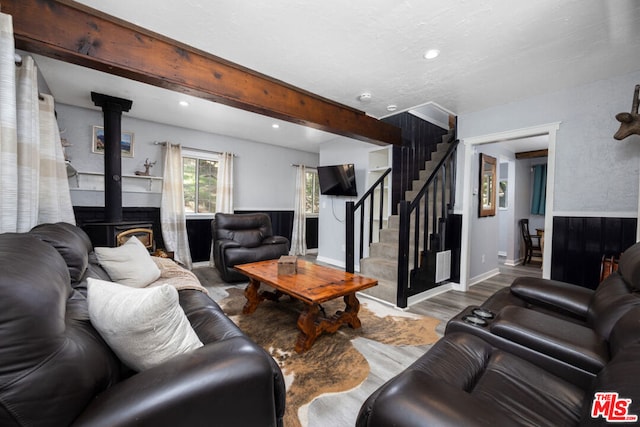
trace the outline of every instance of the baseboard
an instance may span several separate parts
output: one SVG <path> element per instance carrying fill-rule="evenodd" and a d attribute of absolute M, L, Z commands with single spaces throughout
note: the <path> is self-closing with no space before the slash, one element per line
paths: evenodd
<path fill-rule="evenodd" d="M 470 279 L 469 282 L 469 287 L 479 283 L 490 278 L 500 274 L 500 272 L 498 268 L 489 271 Z"/>
<path fill-rule="evenodd" d="M 344 269 L 346 265 L 344 260 L 338 260 L 321 256 L 316 256 L 316 261 L 323 263 L 329 264 L 340 268 Z"/>
<path fill-rule="evenodd" d="M 203 261 L 193 262 L 192 265 L 193 268 L 200 267 L 209 267 L 210 265 L 209 266 L 210 261 L 206 260 L 208 261 Z"/>
<path fill-rule="evenodd" d="M 453 284 L 447 282 L 446 284 L 433 288 L 419 294 L 408 297 L 407 304 L 409 308 L 412 305 L 428 299 L 453 289 Z"/>

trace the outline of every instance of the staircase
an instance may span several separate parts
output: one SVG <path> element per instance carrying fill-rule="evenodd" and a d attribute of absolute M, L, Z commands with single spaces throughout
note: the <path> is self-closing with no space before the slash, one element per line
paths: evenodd
<path fill-rule="evenodd" d="M 378 285 L 363 292 L 393 305 L 397 304 L 398 282 L 399 231 L 399 215 L 391 215 L 386 222 L 386 227 L 380 230 L 378 238 L 369 246 L 369 256 L 360 260 L 360 274 L 378 279 Z M 441 236 L 439 225 L 443 219 L 441 213 L 446 210 L 451 202 L 448 197 L 453 179 L 445 179 L 445 191 L 433 191 L 427 195 L 428 199 L 424 202 L 427 209 L 423 209 L 419 218 L 418 251 L 415 244 L 417 234 L 413 232 L 416 221 L 416 215 L 415 210 L 410 217 L 409 250 L 409 265 L 411 270 L 415 261 L 416 251 L 420 257 L 424 249 L 432 249 L 432 241 L 425 245 L 423 236 Z M 437 145 L 437 150 L 431 153 L 431 159 L 425 162 L 418 179 L 413 181 L 410 190 L 405 192 L 404 199 L 409 202 L 413 201 L 446 154 L 450 147 L 451 134 L 442 135 L 442 142 Z M 431 217 L 427 219 L 427 234 L 423 232 L 425 228 L 425 210 L 430 212 Z M 451 168 L 447 173 L 455 173 Z M 446 200 L 442 201 L 443 193 Z M 434 219 L 432 211 L 436 213 Z M 423 265 L 419 261 L 418 265 Z"/>

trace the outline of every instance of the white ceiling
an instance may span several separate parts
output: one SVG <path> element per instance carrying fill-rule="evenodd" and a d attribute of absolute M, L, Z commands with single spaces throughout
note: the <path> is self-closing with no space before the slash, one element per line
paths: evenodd
<path fill-rule="evenodd" d="M 508 0 L 323 0 L 277 0 L 258 2 L 235 0 L 182 0 L 131 0 L 125 1 L 79 0 L 84 4 L 306 90 L 363 111 L 377 119 L 391 114 L 386 107 L 392 103 L 401 111 L 437 105 L 457 115 L 630 72 L 640 69 L 640 2 L 636 0 L 538 0 L 527 2 Z M 37 56 L 37 62 L 57 102 L 94 108 L 89 97 L 90 90 L 134 100 L 131 116 L 317 152 L 319 144 L 336 136 L 283 122 L 277 131 L 270 127 L 275 120 L 191 98 L 188 108 L 178 107 L 177 102 L 186 96 Z M 422 55 L 432 47 L 441 51 L 437 59 L 427 60 Z M 363 103 L 358 98 L 362 92 L 372 93 L 371 101 Z"/>

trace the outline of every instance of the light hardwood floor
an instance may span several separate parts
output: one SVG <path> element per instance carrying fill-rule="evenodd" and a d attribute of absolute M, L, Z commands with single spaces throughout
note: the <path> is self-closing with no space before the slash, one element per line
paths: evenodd
<path fill-rule="evenodd" d="M 367 359 L 370 365 L 370 374 L 363 384 L 348 392 L 322 396 L 314 400 L 301 415 L 304 427 L 321 427 L 325 426 L 344 427 L 353 426 L 360 408 L 365 399 L 385 382 L 396 375 L 427 351 L 430 346 L 414 346 L 394 347 L 365 339 L 359 338 L 354 341 L 354 345 Z M 500 274 L 473 286 L 467 292 L 449 291 L 411 306 L 407 311 L 437 318 L 442 320 L 436 330 L 441 336 L 448 320 L 470 305 L 478 305 L 500 288 L 510 285 L 514 278 L 520 276 L 528 276 L 541 277 L 540 265 L 510 267 L 506 266 L 500 267 Z"/>

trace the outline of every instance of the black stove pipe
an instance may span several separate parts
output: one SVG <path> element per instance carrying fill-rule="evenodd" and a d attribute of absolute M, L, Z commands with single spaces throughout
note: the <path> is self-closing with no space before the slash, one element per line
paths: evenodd
<path fill-rule="evenodd" d="M 132 101 L 102 94 L 91 92 L 91 98 L 95 105 L 102 108 L 104 119 L 104 153 L 105 157 L 104 161 L 105 165 L 104 169 L 105 197 L 105 218 L 106 222 L 121 222 L 123 218 L 122 209 L 121 149 L 121 117 L 123 112 L 128 112 L 132 105 Z"/>

